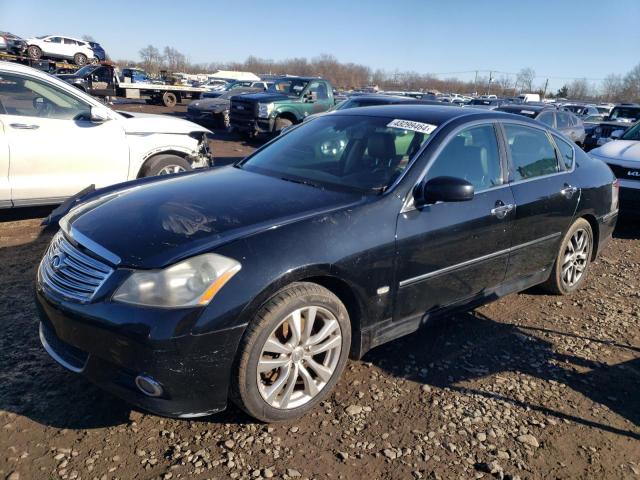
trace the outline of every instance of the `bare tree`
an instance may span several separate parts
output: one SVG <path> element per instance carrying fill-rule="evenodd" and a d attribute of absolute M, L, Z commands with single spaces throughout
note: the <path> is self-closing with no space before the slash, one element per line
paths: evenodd
<path fill-rule="evenodd" d="M 610 74 L 604 79 L 602 83 L 601 94 L 603 100 L 607 102 L 612 102 L 620 100 L 622 98 L 623 88 L 623 81 L 621 75 Z"/>
<path fill-rule="evenodd" d="M 517 82 L 520 86 L 520 90 L 530 92 L 533 88 L 532 84 L 535 78 L 535 71 L 529 67 L 521 69 L 517 75 Z"/>
<path fill-rule="evenodd" d="M 149 44 L 148 46 L 140 50 L 139 54 L 142 60 L 141 65 L 144 70 L 151 74 L 158 74 L 161 67 L 162 57 L 159 50 L 155 47 Z"/>

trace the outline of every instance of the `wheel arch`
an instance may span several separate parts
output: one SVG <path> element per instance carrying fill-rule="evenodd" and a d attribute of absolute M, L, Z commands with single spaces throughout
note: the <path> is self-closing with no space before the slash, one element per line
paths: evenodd
<path fill-rule="evenodd" d="M 276 114 L 275 118 L 281 118 L 289 120 L 294 124 L 296 124 L 300 122 L 300 120 L 297 115 L 293 111 L 289 110 L 283 110 L 285 111 L 280 111 Z"/>
<path fill-rule="evenodd" d="M 597 255 L 599 244 L 600 238 L 599 225 L 597 220 L 595 216 L 591 214 L 585 214 L 580 217 L 586 220 L 590 225 L 592 230 L 593 236 L 593 245 L 591 257 L 591 261 L 595 260 Z"/>
<path fill-rule="evenodd" d="M 322 286 L 334 294 L 344 305 L 348 312 L 352 330 L 350 352 L 350 358 L 360 358 L 362 348 L 361 321 L 364 309 L 361 299 L 357 296 L 356 289 L 347 280 L 335 274 L 329 265 L 316 265 L 302 267 L 296 270 L 291 271 L 274 280 L 257 295 L 253 299 L 240 316 L 249 324 L 263 306 L 280 291 L 294 283 L 308 282 Z"/>
<path fill-rule="evenodd" d="M 189 153 L 184 151 L 172 149 L 167 149 L 169 150 L 155 151 L 147 155 L 143 160 L 138 168 L 136 178 L 142 178 L 143 176 L 142 174 L 146 166 L 156 157 L 160 155 L 164 155 L 169 154 L 178 156 L 186 160 L 188 160 Z"/>

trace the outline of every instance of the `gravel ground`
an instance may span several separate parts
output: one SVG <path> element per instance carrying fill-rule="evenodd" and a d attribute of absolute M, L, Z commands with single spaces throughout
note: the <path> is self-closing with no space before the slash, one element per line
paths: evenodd
<path fill-rule="evenodd" d="M 593 267 L 586 288 L 571 297 L 554 297 L 532 290 L 508 297 L 473 311 L 429 324 L 419 332 L 374 349 L 360 361 L 350 361 L 334 393 L 318 409 L 297 422 L 272 425 L 257 424 L 233 406 L 221 414 L 194 421 L 166 419 L 135 410 L 52 361 L 39 345 L 32 292 L 36 266 L 52 234 L 38 226 L 47 209 L 31 209 L 5 214 L 0 224 L 0 285 L 3 291 L 0 312 L 3 327 L 0 336 L 0 479 L 53 479 L 301 478 L 349 479 L 354 478 L 477 478 L 546 479 L 551 478 L 640 479 L 640 223 L 637 218 L 620 222 L 613 241 Z M 256 146 L 219 134 L 212 147 L 222 163 L 247 154 Z M 164 107 L 126 105 L 127 109 L 166 112 Z M 184 105 L 172 113 L 183 114 Z"/>

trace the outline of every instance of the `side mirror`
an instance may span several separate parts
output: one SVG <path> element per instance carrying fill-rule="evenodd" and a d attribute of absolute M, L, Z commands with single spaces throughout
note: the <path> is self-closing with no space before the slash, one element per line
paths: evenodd
<path fill-rule="evenodd" d="M 624 135 L 625 131 L 621 129 L 620 129 L 613 131 L 610 136 L 611 138 L 612 139 L 617 140 L 621 138 Z"/>
<path fill-rule="evenodd" d="M 90 121 L 100 123 L 110 120 L 110 117 L 104 108 L 92 106 L 90 112 Z"/>
<path fill-rule="evenodd" d="M 415 206 L 418 207 L 439 202 L 459 202 L 472 200 L 474 196 L 474 188 L 472 184 L 463 179 L 454 177 L 443 176 L 434 178 L 426 182 L 422 182 L 415 187 L 413 193 Z"/>

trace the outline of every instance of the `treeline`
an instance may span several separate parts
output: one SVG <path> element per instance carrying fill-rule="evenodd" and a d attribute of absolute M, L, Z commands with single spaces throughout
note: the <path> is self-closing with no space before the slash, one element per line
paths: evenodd
<path fill-rule="evenodd" d="M 426 91 L 487 94 L 495 94 L 501 96 L 514 96 L 523 92 L 539 93 L 548 97 L 559 97 L 578 100 L 614 102 L 640 102 L 640 63 L 625 75 L 611 74 L 600 82 L 591 82 L 586 79 L 575 79 L 554 93 L 546 88 L 546 80 L 538 77 L 532 68 L 523 68 L 516 74 L 503 74 L 495 73 L 475 75 L 473 80 L 462 80 L 453 76 L 445 78 L 426 73 L 374 70 L 364 65 L 353 63 L 341 63 L 336 57 L 326 54 L 310 59 L 301 57 L 282 60 L 271 60 L 250 56 L 243 62 L 214 62 L 206 64 L 193 64 L 186 55 L 171 47 L 165 47 L 162 51 L 151 45 L 140 50 L 140 61 L 118 61 L 122 65 L 137 66 L 155 75 L 162 71 L 192 73 L 204 73 L 220 70 L 231 70 L 248 71 L 257 74 L 282 74 L 320 76 L 329 79 L 337 88 L 349 90 L 362 88 L 372 84 L 383 90 Z"/>

